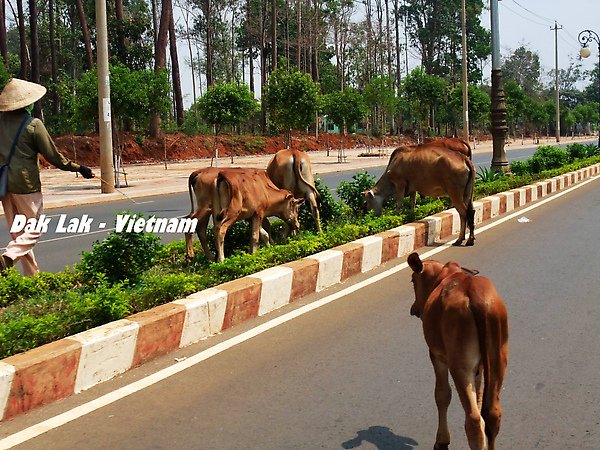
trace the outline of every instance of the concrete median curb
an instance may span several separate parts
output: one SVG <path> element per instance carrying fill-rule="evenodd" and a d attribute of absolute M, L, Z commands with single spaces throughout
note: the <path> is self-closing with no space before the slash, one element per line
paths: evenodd
<path fill-rule="evenodd" d="M 427 217 L 420 221 L 408 224 L 331 249 L 190 295 L 184 299 L 174 301 L 118 321 L 113 322 L 0 361 L 0 420 L 10 419 L 31 409 L 75 394 L 155 358 L 282 307 L 307 295 L 327 289 L 357 274 L 366 272 L 396 258 L 404 257 L 411 251 L 457 234 L 459 227 L 458 213 L 453 209 Z M 475 202 L 477 225 L 600 173 L 600 163 L 583 169 L 520 188 L 487 197 Z"/>

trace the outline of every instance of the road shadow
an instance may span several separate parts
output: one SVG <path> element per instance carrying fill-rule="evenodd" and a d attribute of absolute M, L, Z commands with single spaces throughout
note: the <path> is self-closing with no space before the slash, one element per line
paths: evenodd
<path fill-rule="evenodd" d="M 394 434 L 388 427 L 378 426 L 372 426 L 365 430 L 361 430 L 357 432 L 357 436 L 352 439 L 342 443 L 341 446 L 345 449 L 354 449 L 359 447 L 366 441 L 376 446 L 378 450 L 411 450 L 418 446 L 418 442 L 411 438 Z"/>

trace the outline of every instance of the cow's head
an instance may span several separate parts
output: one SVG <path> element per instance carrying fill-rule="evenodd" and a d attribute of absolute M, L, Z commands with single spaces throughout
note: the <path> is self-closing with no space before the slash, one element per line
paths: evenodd
<path fill-rule="evenodd" d="M 292 231 L 296 231 L 300 229 L 299 216 L 299 210 L 300 206 L 304 203 L 304 199 L 296 199 L 291 193 L 286 196 L 286 206 L 283 211 L 282 218 L 290 227 Z"/>
<path fill-rule="evenodd" d="M 435 288 L 439 282 L 439 276 L 444 266 L 437 261 L 422 261 L 417 253 L 413 252 L 409 256 L 407 261 L 410 267 L 413 271 L 412 278 L 413 287 L 415 292 L 415 300 L 410 310 L 410 314 L 414 316 L 421 317 L 425 303 L 431 293 Z"/>
<path fill-rule="evenodd" d="M 380 215 L 382 211 L 385 198 L 383 196 L 379 195 L 372 189 L 369 189 L 362 192 L 363 198 L 363 207 L 366 213 L 367 212 L 372 210 L 376 216 Z"/>

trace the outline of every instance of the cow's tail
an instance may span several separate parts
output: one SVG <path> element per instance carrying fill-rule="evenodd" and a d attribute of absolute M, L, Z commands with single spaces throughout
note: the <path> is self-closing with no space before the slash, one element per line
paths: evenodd
<path fill-rule="evenodd" d="M 222 190 L 226 189 L 229 198 L 231 198 L 231 187 L 225 176 L 221 173 L 219 173 L 214 182 L 214 187 L 213 191 L 214 195 L 213 200 L 213 211 L 218 212 L 215 217 L 216 222 L 221 222 L 224 217 L 224 211 L 225 206 L 222 201 Z"/>
<path fill-rule="evenodd" d="M 464 159 L 469 173 L 467 182 L 465 186 L 464 199 L 467 211 L 467 223 L 469 227 L 470 233 L 470 237 L 474 238 L 475 218 L 475 211 L 473 203 L 474 193 L 474 188 L 476 176 L 476 171 L 473 162 L 469 159 Z"/>
<path fill-rule="evenodd" d="M 188 188 L 191 206 L 191 208 L 189 216 L 191 218 L 194 213 L 194 198 L 193 191 L 198 174 L 197 172 L 193 172 L 189 177 L 188 182 Z"/>
<path fill-rule="evenodd" d="M 461 140 L 464 145 L 465 146 L 467 150 L 467 154 L 468 158 L 472 161 L 472 149 L 468 141 L 462 140 Z"/>
<path fill-rule="evenodd" d="M 314 183 L 311 183 L 307 180 L 304 177 L 302 169 L 302 161 L 294 156 L 293 159 L 293 166 L 296 177 L 302 181 L 302 182 L 310 187 L 314 194 L 319 205 L 321 201 L 321 197 L 318 191 L 314 185 Z"/>
<path fill-rule="evenodd" d="M 491 311 L 496 304 L 481 298 L 475 298 L 469 297 L 469 304 L 477 328 L 484 382 L 481 415 L 485 423 L 485 433 L 489 441 L 494 440 L 498 432 L 502 413 L 499 401 L 499 396 L 503 381 L 506 364 L 504 352 L 504 347 L 508 341 L 508 330 L 507 325 L 502 314 L 498 314 L 497 310 Z"/>

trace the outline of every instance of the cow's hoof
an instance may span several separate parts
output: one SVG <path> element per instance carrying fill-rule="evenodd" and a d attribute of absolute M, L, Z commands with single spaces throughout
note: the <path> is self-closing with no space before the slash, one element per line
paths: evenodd
<path fill-rule="evenodd" d="M 472 238 L 469 238 L 466 243 L 465 246 L 473 246 L 474 244 L 474 240 L 476 239 Z"/>
<path fill-rule="evenodd" d="M 434 450 L 448 450 L 449 448 L 449 443 L 444 444 L 438 443 L 437 442 L 434 446 Z"/>
<path fill-rule="evenodd" d="M 461 246 L 463 241 L 462 239 L 459 239 L 452 244 L 454 246 Z"/>

